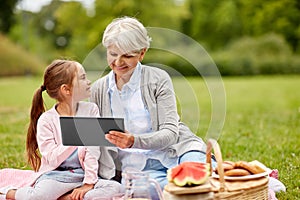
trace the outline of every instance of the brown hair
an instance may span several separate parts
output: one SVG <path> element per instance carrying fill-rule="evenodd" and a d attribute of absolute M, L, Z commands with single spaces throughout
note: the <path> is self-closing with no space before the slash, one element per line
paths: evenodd
<path fill-rule="evenodd" d="M 49 96 L 54 99 L 62 102 L 63 98 L 60 94 L 60 89 L 61 85 L 66 84 L 72 88 L 72 83 L 75 76 L 77 72 L 77 68 L 74 61 L 64 60 L 54 60 L 46 69 L 44 73 L 44 82 L 42 86 L 35 91 L 32 101 L 32 105 L 30 115 L 30 122 L 27 133 L 26 147 L 27 159 L 28 162 L 34 170 L 34 171 L 38 171 L 41 164 L 41 158 L 39 153 L 36 135 L 37 133 L 37 123 L 39 118 L 44 111 L 45 113 L 44 101 L 42 95 L 42 91 L 46 90 Z"/>

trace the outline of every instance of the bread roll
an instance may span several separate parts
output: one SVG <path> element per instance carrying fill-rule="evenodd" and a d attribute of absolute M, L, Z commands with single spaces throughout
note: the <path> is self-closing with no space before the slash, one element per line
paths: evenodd
<path fill-rule="evenodd" d="M 237 169 L 232 169 L 225 172 L 224 173 L 225 176 L 243 176 L 250 175 L 250 172 L 248 170 L 244 169 L 236 168 Z"/>
<path fill-rule="evenodd" d="M 258 174 L 266 171 L 260 167 L 260 166 L 255 163 L 251 163 L 253 164 L 243 161 L 239 161 L 235 163 L 235 166 L 238 168 L 242 168 L 247 170 L 252 174 Z"/>
<path fill-rule="evenodd" d="M 231 161 L 223 161 L 222 165 L 224 172 L 229 170 L 234 169 L 235 165 L 235 163 Z M 219 174 L 218 171 L 217 167 L 215 170 L 215 171 L 218 175 Z"/>
<path fill-rule="evenodd" d="M 256 160 L 249 162 L 250 166 L 251 164 L 255 169 L 254 171 L 256 172 L 253 174 L 257 174 L 262 173 L 267 171 L 267 167 L 263 164 L 260 162 Z"/>
<path fill-rule="evenodd" d="M 235 168 L 235 163 L 231 161 L 224 161 L 222 164 L 224 171 L 230 170 Z"/>
<path fill-rule="evenodd" d="M 244 176 L 253 174 L 257 174 L 265 172 L 267 169 L 267 167 L 263 165 L 263 164 L 256 160 L 250 162 L 242 161 L 233 162 L 231 161 L 224 161 L 222 164 L 224 171 L 224 175 L 227 176 Z M 217 168 L 215 171 L 218 174 Z"/>

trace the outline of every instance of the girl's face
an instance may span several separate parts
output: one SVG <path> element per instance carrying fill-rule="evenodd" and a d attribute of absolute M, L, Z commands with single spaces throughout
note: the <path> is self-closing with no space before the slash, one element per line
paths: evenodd
<path fill-rule="evenodd" d="M 144 49 L 138 52 L 134 52 L 122 53 L 117 47 L 113 46 L 109 46 L 107 49 L 107 61 L 110 67 L 115 73 L 118 79 L 119 78 L 128 75 L 130 76 L 134 70 L 137 65 L 137 63 L 142 61 L 144 57 L 146 50 L 147 49 Z"/>
<path fill-rule="evenodd" d="M 77 74 L 74 79 L 73 84 L 73 100 L 78 101 L 85 99 L 90 97 L 90 93 L 91 93 L 90 89 L 91 85 L 91 81 L 88 79 L 84 69 L 81 64 L 76 62 L 77 68 Z"/>

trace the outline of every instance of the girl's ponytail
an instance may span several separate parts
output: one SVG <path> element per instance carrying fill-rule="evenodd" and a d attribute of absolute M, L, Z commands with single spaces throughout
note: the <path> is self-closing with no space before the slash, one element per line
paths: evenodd
<path fill-rule="evenodd" d="M 45 112 L 44 101 L 43 102 L 42 92 L 46 89 L 44 85 L 41 86 L 41 87 L 37 89 L 33 97 L 31 110 L 30 115 L 30 123 L 28 129 L 27 135 L 26 146 L 27 160 L 28 162 L 34 170 L 34 171 L 38 171 L 39 168 L 41 163 L 41 158 L 39 153 L 36 135 L 37 131 L 36 129 L 37 125 L 37 122 L 42 113 Z"/>

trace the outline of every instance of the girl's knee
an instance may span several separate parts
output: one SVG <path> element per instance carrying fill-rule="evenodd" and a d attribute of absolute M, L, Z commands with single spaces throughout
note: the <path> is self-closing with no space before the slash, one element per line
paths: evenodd
<path fill-rule="evenodd" d="M 97 183 L 95 184 L 94 189 L 91 190 L 86 193 L 84 197 L 84 200 L 92 200 L 96 198 L 96 197 L 111 198 L 116 194 L 120 193 L 121 191 L 121 184 L 116 181 L 109 180 L 99 179 Z"/>

